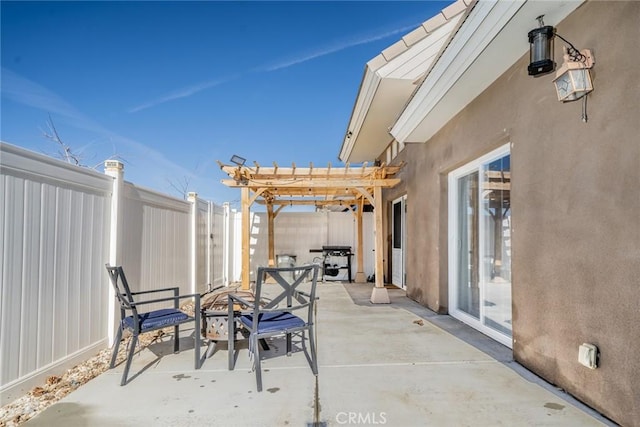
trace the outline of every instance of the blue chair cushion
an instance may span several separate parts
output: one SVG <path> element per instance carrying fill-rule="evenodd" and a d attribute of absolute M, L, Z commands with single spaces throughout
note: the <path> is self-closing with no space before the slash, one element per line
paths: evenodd
<path fill-rule="evenodd" d="M 305 322 L 299 317 L 288 312 L 280 311 L 275 312 L 260 313 L 259 324 L 259 328 L 258 333 L 270 332 L 304 326 Z M 253 315 L 242 315 L 239 320 L 249 328 L 253 328 Z"/>
<path fill-rule="evenodd" d="M 161 309 L 138 315 L 140 322 L 140 330 L 142 331 L 160 328 L 164 326 L 171 326 L 192 319 L 186 314 L 180 310 L 172 309 Z M 123 327 L 133 330 L 134 328 L 134 321 L 133 316 L 129 316 L 122 320 Z"/>

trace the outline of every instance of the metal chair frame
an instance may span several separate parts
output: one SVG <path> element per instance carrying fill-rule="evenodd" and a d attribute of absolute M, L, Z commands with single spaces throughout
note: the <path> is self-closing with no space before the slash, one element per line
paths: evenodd
<path fill-rule="evenodd" d="M 228 341 L 229 370 L 233 370 L 235 365 L 235 328 L 240 325 L 249 331 L 249 349 L 253 357 L 253 367 L 256 373 L 257 390 L 262 392 L 262 380 L 260 350 L 260 342 L 267 338 L 282 335 L 286 335 L 286 355 L 291 357 L 292 349 L 292 334 L 302 334 L 302 347 L 313 374 L 317 376 L 318 372 L 314 316 L 316 304 L 316 290 L 320 266 L 316 264 L 294 267 L 260 267 L 257 271 L 257 278 L 255 290 L 255 303 L 247 301 L 230 293 L 228 303 L 228 322 L 229 326 Z M 263 288 L 267 276 L 271 276 L 281 288 L 279 293 L 267 301 L 262 300 Z M 300 285 L 307 281 L 311 281 L 311 287 L 309 293 L 298 289 Z M 244 311 L 238 315 L 233 306 L 244 305 L 252 309 Z M 298 310 L 306 310 L 306 320 L 292 313 Z M 308 334 L 310 352 L 307 348 L 305 338 Z M 284 277 L 282 273 L 290 273 L 291 280 Z M 268 286 L 274 285 L 269 282 Z"/>
<path fill-rule="evenodd" d="M 121 266 L 111 266 L 106 263 L 106 268 L 120 305 L 121 319 L 119 323 L 109 368 L 114 368 L 123 331 L 127 329 L 133 334 L 129 346 L 126 363 L 120 385 L 123 386 L 127 383 L 127 379 L 139 335 L 145 333 L 169 327 L 174 327 L 174 352 L 179 352 L 179 325 L 190 322 L 194 322 L 195 356 L 195 369 L 199 369 L 201 364 L 200 357 L 201 340 L 199 327 L 200 323 L 200 294 L 179 295 L 179 287 L 171 287 L 144 291 L 132 292 Z M 139 312 L 139 307 L 150 304 L 164 302 L 173 301 L 173 308 L 143 312 Z M 194 299 L 195 304 L 193 317 L 187 315 L 179 310 L 179 302 L 183 299 Z M 133 296 L 151 295 L 164 292 L 172 292 L 173 296 L 162 297 L 141 301 L 135 300 Z M 156 316 L 156 324 L 146 322 Z"/>

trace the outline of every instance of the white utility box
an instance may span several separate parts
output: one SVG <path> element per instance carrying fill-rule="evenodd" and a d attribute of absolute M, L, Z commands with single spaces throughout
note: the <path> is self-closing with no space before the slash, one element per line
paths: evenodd
<path fill-rule="evenodd" d="M 596 369 L 598 360 L 598 348 L 594 344 L 584 343 L 579 346 L 579 350 L 578 361 L 583 365 L 591 369 Z"/>

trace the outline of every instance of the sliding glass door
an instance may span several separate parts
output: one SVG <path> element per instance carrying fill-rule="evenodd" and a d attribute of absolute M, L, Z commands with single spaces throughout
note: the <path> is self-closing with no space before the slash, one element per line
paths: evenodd
<path fill-rule="evenodd" d="M 467 323 L 506 345 L 511 346 L 511 254 L 510 161 L 509 146 L 504 146 L 456 170 L 449 175 L 449 306 L 451 315 Z"/>

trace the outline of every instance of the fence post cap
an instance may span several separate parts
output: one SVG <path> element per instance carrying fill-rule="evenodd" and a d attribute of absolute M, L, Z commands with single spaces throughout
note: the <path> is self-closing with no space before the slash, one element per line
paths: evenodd
<path fill-rule="evenodd" d="M 105 171 L 114 170 L 120 171 L 124 170 L 124 163 L 118 160 L 108 160 L 104 161 Z"/>

